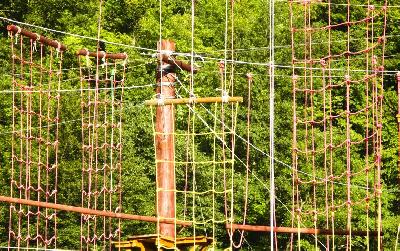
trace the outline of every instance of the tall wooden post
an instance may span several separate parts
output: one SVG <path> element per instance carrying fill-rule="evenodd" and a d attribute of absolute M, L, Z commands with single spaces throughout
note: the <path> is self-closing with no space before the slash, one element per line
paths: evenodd
<path fill-rule="evenodd" d="M 175 42 L 168 40 L 163 40 L 158 43 L 159 59 L 157 74 L 157 84 L 156 91 L 159 104 L 156 109 L 156 126 L 155 130 L 156 134 L 155 138 L 157 163 L 156 167 L 157 177 L 157 212 L 159 217 L 173 219 L 175 218 L 175 205 L 176 201 L 175 194 L 175 166 L 174 162 L 175 148 L 175 142 L 174 129 L 175 117 L 174 104 L 164 105 L 163 100 L 175 98 L 175 89 L 174 84 L 176 76 L 175 71 L 175 65 L 169 63 L 162 60 L 162 58 L 175 51 Z M 175 238 L 175 225 L 170 223 L 159 223 L 159 233 L 164 237 Z"/>

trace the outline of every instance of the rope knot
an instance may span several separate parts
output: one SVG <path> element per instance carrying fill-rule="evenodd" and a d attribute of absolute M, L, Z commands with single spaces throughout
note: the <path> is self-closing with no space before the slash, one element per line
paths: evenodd
<path fill-rule="evenodd" d="M 226 90 L 223 90 L 222 95 L 222 102 L 224 103 L 228 103 L 229 101 L 229 96 Z"/>
<path fill-rule="evenodd" d="M 15 44 L 19 43 L 18 42 L 18 37 L 22 30 L 19 26 L 15 26 L 17 27 L 17 31 L 15 35 Z"/>
<path fill-rule="evenodd" d="M 100 52 L 104 54 L 103 55 L 101 59 L 102 63 L 101 67 L 102 66 L 103 69 L 106 64 L 106 52 L 102 51 Z"/>
<path fill-rule="evenodd" d="M 247 79 L 250 81 L 254 80 L 253 79 L 253 74 L 249 72 L 249 73 L 246 74 Z"/>
<path fill-rule="evenodd" d="M 57 43 L 56 53 L 57 51 L 57 59 L 58 57 L 58 56 L 61 51 L 61 43 L 57 40 L 54 41 Z"/>
<path fill-rule="evenodd" d="M 350 79 L 350 75 L 345 75 L 345 80 L 347 84 L 350 84 L 351 80 Z"/>
<path fill-rule="evenodd" d="M 162 56 L 160 55 L 165 55 L 169 57 L 173 55 L 174 53 L 174 51 L 170 50 L 159 50 L 159 55 Z"/>
<path fill-rule="evenodd" d="M 165 104 L 165 99 L 163 95 L 158 94 L 156 95 L 157 101 L 157 105 L 160 106 L 164 106 Z"/>
<path fill-rule="evenodd" d="M 221 62 L 220 60 L 218 64 L 220 71 L 223 71 L 225 68 L 225 62 L 221 60 Z"/>
<path fill-rule="evenodd" d="M 189 103 L 195 103 L 196 97 L 196 95 L 192 92 L 190 92 L 189 95 Z"/>

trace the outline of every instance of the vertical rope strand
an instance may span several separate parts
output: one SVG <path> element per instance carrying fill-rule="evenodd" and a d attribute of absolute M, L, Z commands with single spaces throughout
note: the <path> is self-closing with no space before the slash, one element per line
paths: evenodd
<path fill-rule="evenodd" d="M 16 132 L 16 108 L 17 110 L 16 101 L 16 65 L 14 41 L 14 34 L 10 33 L 11 46 L 12 62 L 12 91 L 13 89 L 12 96 L 12 130 L 13 132 L 11 138 L 12 142 L 11 143 L 11 163 L 10 192 L 10 196 L 13 197 L 14 195 L 14 189 L 15 175 L 14 177 L 16 166 L 15 160 L 16 158 L 16 136 L 14 132 Z M 10 250 L 12 240 L 14 233 L 12 229 L 13 221 L 13 212 L 15 209 L 15 205 L 10 203 L 9 210 L 9 224 L 8 229 L 9 227 L 8 240 L 8 251 Z"/>
<path fill-rule="evenodd" d="M 298 188 L 297 177 L 297 127 L 296 104 L 296 83 L 297 79 L 294 66 L 292 69 L 292 97 L 293 95 L 292 104 L 293 127 L 292 130 L 292 208 L 291 227 L 294 227 L 295 223 L 294 216 L 298 215 L 297 208 L 298 208 L 297 201 L 298 203 L 297 196 L 297 192 Z M 290 22 L 291 38 L 291 62 L 293 66 L 296 60 L 295 49 L 295 41 L 294 25 L 293 0 L 290 0 L 289 3 Z M 290 239 L 290 251 L 292 251 L 294 247 L 293 248 L 294 239 L 294 235 L 292 232 Z"/>
<path fill-rule="evenodd" d="M 18 27 L 17 33 L 10 31 L 12 60 L 12 86 L 13 90 L 12 107 L 12 127 L 10 196 L 14 198 L 33 200 L 41 202 L 44 198 L 46 202 L 57 203 L 58 171 L 58 149 L 59 111 L 60 107 L 58 101 L 60 97 L 58 91 L 61 78 L 62 56 L 54 60 L 54 48 L 41 44 L 37 51 L 37 43 L 41 37 L 37 33 L 35 38 L 26 38 L 21 33 L 22 29 Z M 8 234 L 8 246 L 18 249 L 35 248 L 52 248 L 57 246 L 57 218 L 56 211 L 51 209 L 44 209 L 37 207 L 11 204 Z M 50 130 L 50 124 L 55 128 Z M 53 92 L 58 93 L 53 96 Z M 15 189 L 19 190 L 15 194 Z"/>
<path fill-rule="evenodd" d="M 270 147 L 269 151 L 270 157 L 270 225 L 273 230 L 275 224 L 274 220 L 275 216 L 275 182 L 274 165 L 275 151 L 274 144 L 274 123 L 275 125 L 274 116 L 275 111 L 274 108 L 274 102 L 275 94 L 274 90 L 275 84 L 275 67 L 274 63 L 275 53 L 275 36 L 274 38 L 275 26 L 274 22 L 275 20 L 274 9 L 275 4 L 274 0 L 270 0 L 269 3 L 269 38 L 269 82 L 270 86 L 269 109 L 269 135 Z M 271 244 L 270 247 L 271 251 L 275 250 L 274 249 L 274 231 L 270 231 L 270 240 Z"/>

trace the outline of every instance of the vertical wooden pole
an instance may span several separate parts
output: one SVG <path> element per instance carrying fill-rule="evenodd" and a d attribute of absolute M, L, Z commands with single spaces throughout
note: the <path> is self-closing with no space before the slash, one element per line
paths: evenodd
<path fill-rule="evenodd" d="M 156 145 L 157 171 L 157 212 L 159 217 L 173 219 L 175 218 L 175 166 L 174 162 L 175 146 L 174 126 L 175 116 L 174 105 L 163 105 L 163 100 L 175 98 L 175 89 L 174 84 L 176 76 L 174 70 L 176 66 L 162 61 L 162 57 L 175 51 L 175 42 L 168 40 L 163 40 L 158 43 L 159 59 L 157 74 L 157 84 L 156 91 L 159 104 L 156 109 L 156 136 L 155 141 Z M 159 233 L 164 237 L 175 238 L 175 224 L 167 223 L 160 223 L 158 227 Z"/>

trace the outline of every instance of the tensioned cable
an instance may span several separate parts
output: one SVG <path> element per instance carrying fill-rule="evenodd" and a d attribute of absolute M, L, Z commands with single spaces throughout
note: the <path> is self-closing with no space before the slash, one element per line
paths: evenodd
<path fill-rule="evenodd" d="M 86 36 L 81 35 L 68 32 L 60 31 L 22 22 L 0 16 L 0 19 L 2 19 L 10 22 L 24 25 L 56 33 L 64 34 L 65 35 L 77 37 L 85 39 L 88 39 L 97 41 L 97 39 L 92 37 Z M 157 52 L 157 50 L 152 49 L 148 48 L 130 45 L 125 44 L 121 43 L 113 42 L 102 39 L 100 41 L 105 43 L 131 48 L 148 51 Z M 251 62 L 238 60 L 234 60 L 226 59 L 226 63 L 232 63 L 249 65 L 258 66 L 269 66 L 269 63 L 255 62 Z M 224 61 L 224 58 L 212 57 L 195 54 L 194 56 L 195 58 L 208 59 L 214 62 Z M 287 68 L 291 69 L 294 67 L 291 65 L 274 64 L 274 68 Z M 192 55 L 189 53 L 173 53 L 177 55 L 190 57 Z M 343 71 L 343 69 L 336 68 L 332 68 L 329 70 L 336 71 Z M 314 67 L 312 68 L 306 68 L 312 70 L 322 70 L 322 68 Z M 350 69 L 350 72 L 366 72 L 362 70 L 354 70 Z M 388 35 L 385 37 L 400 37 L 400 35 Z M 383 70 L 382 72 L 396 73 L 398 71 L 389 71 Z M 294 69 L 302 69 L 305 67 L 295 66 Z M 154 56 L 154 54 L 142 54 L 148 56 Z"/>
<path fill-rule="evenodd" d="M 269 154 L 265 152 L 261 149 L 252 143 L 247 141 L 247 140 L 240 135 L 238 134 L 235 135 L 235 136 L 242 140 L 244 143 L 248 144 L 253 148 L 261 153 L 265 156 L 269 158 L 271 158 Z M 275 158 L 275 161 L 280 164 L 290 169 L 293 169 L 293 167 L 286 163 L 280 160 Z M 354 185 L 356 184 L 351 184 L 352 187 L 365 190 L 374 190 L 374 188 L 369 188 L 364 186 Z M 308 176 L 312 178 L 312 174 L 299 170 L 297 172 Z M 335 181 L 332 182 L 339 185 L 347 186 L 347 184 Z M 204 105 L 200 105 L 211 115 L 213 115 Z M 325 179 L 320 177 L 315 177 L 315 178 L 320 180 L 322 181 Z M 221 122 L 217 117 L 217 121 L 222 124 L 222 120 Z M 385 190 L 388 192 L 393 192 L 390 190 Z M 225 126 L 228 130 L 229 128 Z"/>
<path fill-rule="evenodd" d="M 192 111 L 192 113 L 196 115 L 199 119 L 208 129 L 214 133 L 216 138 L 224 145 L 225 145 L 225 149 L 229 151 L 233 154 L 233 157 L 237 159 L 243 166 L 247 168 L 246 163 L 241 160 L 229 147 L 227 143 L 223 140 L 203 118 L 200 114 L 199 114 L 188 104 L 185 105 Z M 249 171 L 256 180 L 268 191 L 269 191 L 269 187 L 255 174 L 250 170 Z M 275 199 L 280 203 L 281 203 L 284 208 L 291 214 L 293 214 L 292 213 L 284 202 L 278 198 L 275 193 Z M 326 247 L 322 242 L 318 241 L 322 246 L 326 249 Z M 181 98 L 181 97 L 177 92 L 177 96 Z"/>
<path fill-rule="evenodd" d="M 240 135 L 236 133 L 236 137 L 243 141 L 244 143 L 248 144 L 254 149 L 259 152 L 263 155 L 269 158 L 270 158 L 270 155 L 257 146 L 252 143 L 253 142 L 248 142 L 245 138 Z M 275 157 L 275 162 L 276 162 L 288 168 L 292 169 L 292 166 L 276 158 Z M 58 124 L 65 124 L 73 122 L 81 121 L 81 119 L 76 119 L 74 120 L 70 120 L 62 121 Z M 353 184 L 352 183 L 352 187 L 366 190 L 368 188 L 361 186 Z M 127 108 L 144 106 L 144 105 L 143 101 L 142 103 L 131 105 Z M 214 114 L 210 111 L 203 105 L 201 105 L 206 111 L 208 113 L 213 116 Z M 299 170 L 298 172 L 308 176 L 312 175 L 303 171 Z M 9 132 L 1 132 L 0 135 L 9 134 L 13 132 L 11 131 L 7 131 Z M 333 182 L 339 185 L 346 185 L 346 184 L 339 182 Z M 394 192 L 391 190 L 382 190 L 389 193 Z M 147 87 L 152 87 L 155 85 L 150 84 L 145 86 Z M 178 79 L 176 80 L 183 86 L 181 81 Z M 133 102 L 123 102 L 127 104 L 129 105 Z M 221 123 L 221 121 L 217 118 L 216 117 L 217 122 Z M 315 177 L 318 179 L 323 180 L 323 178 L 319 177 Z M 102 89 L 108 90 L 110 88 L 99 88 Z M 31 128 L 33 129 L 37 129 L 40 127 L 34 127 L 36 128 Z M 45 128 L 48 126 L 44 126 L 40 128 Z M 129 87 L 125 87 L 125 89 L 131 88 Z M 373 190 L 373 187 L 368 189 Z M 54 125 L 56 124 L 50 124 L 50 126 Z M 81 89 L 77 89 L 78 92 Z M 82 90 L 86 90 L 88 89 L 84 89 Z M 94 89 L 90 89 L 88 90 L 92 90 Z M 229 129 L 227 126 L 225 127 Z M 75 90 L 70 90 L 73 91 Z"/>
<path fill-rule="evenodd" d="M 103 39 L 99 39 L 88 36 L 81 35 L 63 31 L 61 31 L 40 26 L 28 23 L 22 22 L 7 18 L 3 17 L 0 17 L 0 19 L 11 22 L 36 28 L 55 33 L 63 34 L 66 35 L 80 38 L 85 39 L 98 41 L 114 45 L 122 46 L 137 49 L 156 52 L 158 50 L 136 46 L 130 45 L 114 42 L 108 41 Z"/>
<path fill-rule="evenodd" d="M 244 142 L 247 143 L 249 143 L 253 148 L 261 153 L 266 156 L 270 158 L 272 157 L 267 153 L 262 150 L 250 142 L 246 142 L 248 141 L 240 135 L 239 135 L 235 132 L 231 132 L 233 133 L 240 139 Z M 274 159 L 276 162 L 281 164 L 291 169 L 293 169 L 294 168 L 290 165 L 278 159 Z M 179 82 L 181 87 L 182 87 L 188 94 L 189 92 L 185 87 L 181 81 L 178 77 L 176 77 L 176 81 Z M 212 116 L 214 116 L 212 112 L 207 109 L 203 104 L 199 104 Z M 313 175 L 300 170 L 298 170 L 296 171 L 305 175 L 313 177 L 311 176 Z M 364 189 L 364 190 L 369 188 L 367 188 L 362 186 L 354 185 L 352 184 L 353 187 Z M 339 184 L 342 185 L 346 185 L 348 184 L 333 181 L 333 183 Z M 224 124 L 222 121 L 217 118 L 214 117 L 219 123 Z M 317 177 L 314 178 L 318 179 L 323 180 L 323 178 Z M 227 129 L 231 129 L 230 128 L 225 125 L 226 130 Z"/>

